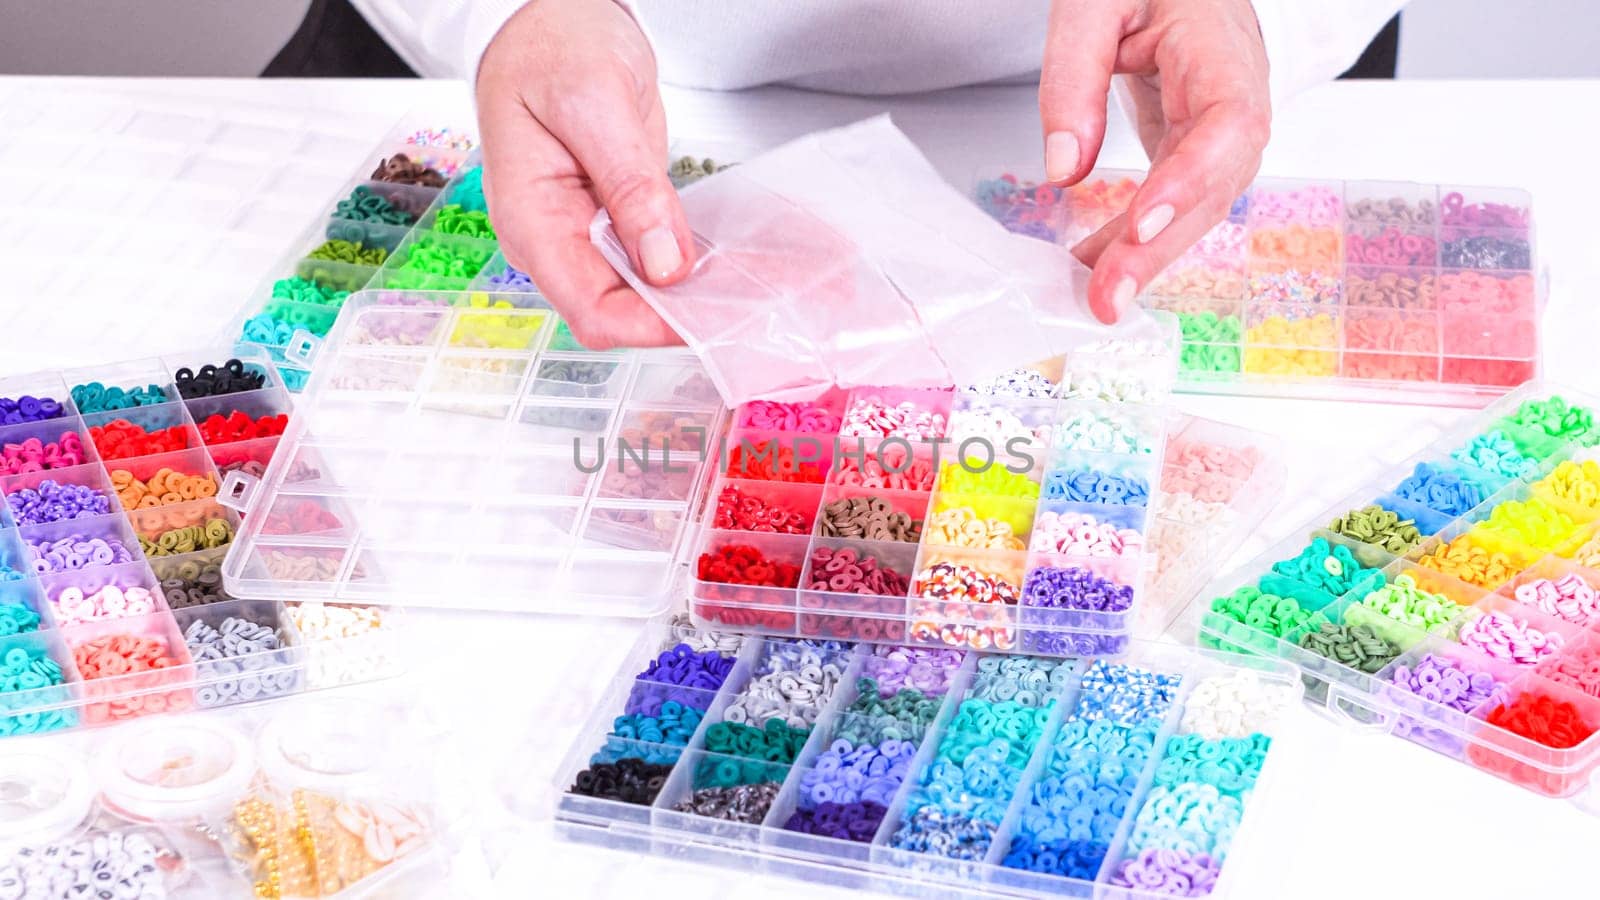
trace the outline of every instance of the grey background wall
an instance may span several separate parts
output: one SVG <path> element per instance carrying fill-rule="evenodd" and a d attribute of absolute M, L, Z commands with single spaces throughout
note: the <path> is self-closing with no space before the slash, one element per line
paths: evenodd
<path fill-rule="evenodd" d="M 310 0 L 0 0 L 0 74 L 48 74 L 255 77 L 299 25 Z"/>
<path fill-rule="evenodd" d="M 1600 43 L 1600 3 L 1595 0 L 1412 0 L 1402 19 L 1399 76 L 1418 78 L 1460 78 L 1600 77 L 1600 57 L 1594 50 Z"/>
<path fill-rule="evenodd" d="M 253 76 L 257 74 L 301 20 L 309 1 L 303 0 L 0 0 L 0 73 L 27 74 Z M 1404 20 L 1400 58 L 1400 76 L 1422 78 L 1483 77 L 1600 77 L 1600 56 L 1592 51 L 1600 41 L 1600 2 L 1587 0 L 1413 0 Z"/>

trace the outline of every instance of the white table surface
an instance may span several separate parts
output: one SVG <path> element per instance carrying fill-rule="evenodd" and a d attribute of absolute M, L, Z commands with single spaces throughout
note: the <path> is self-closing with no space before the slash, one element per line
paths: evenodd
<path fill-rule="evenodd" d="M 404 81 L 275 81 L 0 78 L 0 161 L 9 173 L 0 204 L 0 374 L 124 359 L 211 343 L 245 297 L 395 120 L 419 108 L 443 121 L 470 117 L 469 96 L 460 83 Z M 1271 791 L 1262 791 L 1228 865 L 1233 898 L 1318 900 L 1362 892 L 1480 898 L 1577 894 L 1588 883 L 1600 822 L 1567 803 L 1547 800 L 1398 740 L 1350 733 L 1298 708 L 1290 717 Z M 458 860 L 462 895 L 694 898 L 752 893 L 770 897 L 845 896 L 810 884 L 559 843 L 545 822 L 507 816 L 501 802 L 514 790 L 520 803 L 548 806 L 550 774 L 638 630 L 638 623 L 607 619 L 423 614 L 415 617 L 439 651 L 424 673 L 459 716 L 464 778 L 477 786 L 471 829 Z M 1403 82 L 1328 84 L 1279 112 L 1264 174 L 1522 185 L 1535 193 L 1541 258 L 1552 276 L 1544 324 L 1547 376 L 1568 384 L 1600 388 L 1593 350 L 1600 314 L 1591 292 L 1600 274 L 1600 182 L 1592 176 L 1600 82 Z M 885 100 L 764 91 L 731 96 L 668 91 L 669 120 L 680 150 L 736 158 L 813 129 L 888 111 L 951 180 L 964 188 L 979 166 L 1035 160 L 1039 141 L 1034 95 L 1027 89 L 991 88 Z M 1283 536 L 1333 497 L 1355 488 L 1378 456 L 1393 458 L 1417 446 L 1414 422 L 1449 422 L 1465 413 L 1409 407 L 1181 396 L 1182 409 L 1282 435 L 1292 455 L 1289 496 L 1267 522 L 1268 536 Z M 1143 167 L 1142 154 L 1115 115 L 1101 164 Z M 488 860 L 500 871 L 491 887 Z"/>

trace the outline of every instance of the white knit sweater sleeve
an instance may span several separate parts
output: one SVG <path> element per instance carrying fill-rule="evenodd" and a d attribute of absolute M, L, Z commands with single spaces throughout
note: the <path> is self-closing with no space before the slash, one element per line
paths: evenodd
<path fill-rule="evenodd" d="M 1269 59 L 1273 100 L 1278 103 L 1309 87 L 1333 78 L 1356 61 L 1375 33 L 1404 5 L 1405 0 L 1253 0 Z M 484 50 L 524 0 L 352 0 L 360 11 L 397 52 L 423 76 L 473 79 Z M 856 0 L 808 0 L 804 3 L 774 2 L 762 18 L 781 33 L 784 19 L 793 19 L 800 33 L 803 17 L 856 15 Z M 971 33 L 971 23 L 963 21 L 964 16 L 984 16 L 984 3 L 923 5 L 922 0 L 900 0 L 904 16 L 948 15 L 951 33 Z M 614 0 L 630 11 L 652 39 L 649 15 L 672 15 L 672 4 L 637 4 L 632 0 Z M 750 0 L 691 0 L 696 3 L 729 5 L 728 26 L 739 28 L 737 10 L 748 15 Z M 818 69 L 830 62 L 826 46 L 813 44 L 789 48 L 795 54 L 816 54 Z M 707 72 L 701 83 L 741 82 L 739 73 Z M 897 20 L 878 3 L 872 6 L 871 22 L 891 23 Z M 701 56 L 705 67 L 736 65 L 707 54 Z M 1039 60 L 1016 60 L 1019 72 L 1038 65 Z M 974 42 L 971 53 L 995 52 Z M 857 82 L 864 93 L 875 93 L 873 85 Z"/>

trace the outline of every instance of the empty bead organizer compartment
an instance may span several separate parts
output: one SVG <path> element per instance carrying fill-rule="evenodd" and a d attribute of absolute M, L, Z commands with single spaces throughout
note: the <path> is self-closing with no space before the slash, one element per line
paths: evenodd
<path fill-rule="evenodd" d="M 699 630 L 680 619 L 647 630 L 556 776 L 558 830 L 569 839 L 747 868 L 853 888 L 950 896 L 1155 896 L 1170 880 L 1181 880 L 1190 896 L 1208 895 L 1227 874 L 1228 851 L 1250 808 L 1277 734 L 1277 719 L 1301 694 L 1291 667 L 1265 659 L 1137 642 L 1123 660 L 1075 659 L 879 644 L 731 636 Z"/>
<path fill-rule="evenodd" d="M 1600 430 L 1595 399 L 1546 383 L 1532 383 L 1514 391 L 1346 499 L 1258 558 L 1207 586 L 1187 619 L 1202 646 L 1276 656 L 1300 668 L 1309 700 L 1339 719 L 1387 731 L 1549 797 L 1573 797 L 1587 789 L 1600 759 L 1600 680 L 1594 676 L 1600 557 Z"/>
<path fill-rule="evenodd" d="M 681 351 L 589 352 L 576 345 L 539 294 L 368 291 L 352 297 L 334 330 L 314 350 L 318 364 L 268 470 L 229 474 L 222 500 L 248 513 L 223 573 L 230 593 L 247 598 L 307 598 L 366 605 L 402 602 L 420 606 L 556 613 L 577 602 L 595 614 L 643 617 L 665 610 L 673 565 L 724 409 L 694 358 Z"/>
<path fill-rule="evenodd" d="M 287 422 L 290 400 L 266 355 L 212 347 L 168 357 L 0 379 L 0 397 L 21 396 L 16 408 L 55 413 L 51 418 L 0 426 L 0 488 L 5 500 L 0 519 L 0 736 L 16 736 L 121 722 L 153 714 L 238 704 L 397 673 L 401 659 L 396 641 L 400 610 L 379 614 L 317 604 L 238 599 L 223 588 L 222 562 L 240 526 L 240 517 L 217 501 L 225 464 L 244 471 L 263 471 Z M 307 614 L 322 609 L 321 626 Z"/>
<path fill-rule="evenodd" d="M 0 878 L 16 896 L 86 896 L 190 898 L 248 895 L 267 898 L 353 896 L 376 890 L 419 896 L 446 888 L 454 822 L 443 811 L 454 787 L 431 762 L 447 743 L 446 732 L 417 702 L 387 687 L 224 710 L 191 711 L 144 720 L 118 729 L 63 734 L 0 746 L 0 796 L 5 797 L 0 826 Z"/>
<path fill-rule="evenodd" d="M 1147 287 L 1142 304 L 1177 314 L 1183 337 L 1178 384 L 1180 390 L 1478 406 L 1539 375 L 1539 318 L 1543 294 L 1534 248 L 1531 196 L 1517 189 L 1393 182 L 1259 178 L 1224 219 Z M 1077 185 L 1061 189 L 1026 177 L 1023 168 L 984 170 L 977 178 L 973 199 L 1013 232 L 1071 245 L 1125 209 L 1143 173 L 1098 169 Z"/>

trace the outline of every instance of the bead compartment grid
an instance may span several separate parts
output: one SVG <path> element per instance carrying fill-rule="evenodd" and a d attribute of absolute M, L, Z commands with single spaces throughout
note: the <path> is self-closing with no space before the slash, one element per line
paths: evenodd
<path fill-rule="evenodd" d="M 1169 455 L 1161 464 L 1143 456 L 1075 453 L 1068 456 L 1129 462 L 1143 470 L 1152 491 L 1148 509 L 957 495 L 955 502 L 983 502 L 993 515 L 1021 509 L 1031 524 L 1034 509 L 1087 511 L 1112 519 L 1136 513 L 1147 546 L 1147 560 L 1087 560 L 1093 571 L 1141 588 L 1132 607 L 1126 614 L 1005 606 L 995 622 L 1025 648 L 1044 645 L 1027 634 L 1079 636 L 1100 642 L 1103 652 L 1117 652 L 1136 623 L 1153 633 L 1165 627 L 1204 580 L 1216 554 L 1236 541 L 1264 516 L 1285 476 L 1279 446 L 1262 435 L 1213 421 L 1183 417 L 1174 420 L 1164 443 Z M 796 564 L 806 564 L 814 548 L 849 546 L 871 554 L 905 574 L 919 571 L 930 557 L 1009 567 L 1017 573 L 1042 563 L 1084 566 L 1086 559 L 1036 551 L 987 551 L 929 546 L 926 536 L 920 544 L 821 537 L 814 524 L 821 505 L 843 496 L 878 495 L 922 521 L 941 507 L 941 493 L 743 480 L 723 476 L 711 484 L 702 502 L 711 505 L 729 487 L 803 511 L 809 534 L 797 537 L 718 528 L 707 513 L 693 553 L 728 544 L 752 544 Z M 708 583 L 692 579 L 690 610 L 701 625 L 765 634 L 906 643 L 910 624 L 919 602 L 908 594 L 894 597 Z M 1171 455 L 1191 443 L 1257 450 L 1261 457 L 1246 481 L 1204 476 L 1200 488 L 1182 484 L 1187 471 Z M 957 394 L 953 403 L 985 403 L 1020 409 L 1042 423 L 1040 402 Z M 1182 509 L 1221 502 L 1225 519 L 1189 523 L 1178 517 Z M 1060 411 L 1117 408 L 1090 400 L 1045 402 L 1046 411 L 1058 402 Z M 963 621 L 964 604 L 950 603 L 930 618 Z M 1061 458 L 1044 450 L 1036 457 L 1042 462 Z M 945 646 L 937 637 L 927 642 L 909 641 L 927 646 Z M 1202 502 L 1191 490 L 1206 493 L 1210 503 Z"/>
<path fill-rule="evenodd" d="M 1553 746 L 1494 725 L 1486 717 L 1524 697 L 1548 696 L 1570 705 L 1588 728 L 1600 727 L 1600 698 L 1573 685 L 1551 681 L 1552 671 L 1571 661 L 1581 669 L 1595 642 L 1595 621 L 1579 623 L 1548 614 L 1516 598 L 1516 589 L 1527 582 L 1575 576 L 1593 588 L 1600 581 L 1600 508 L 1558 497 L 1545 479 L 1563 460 L 1595 459 L 1600 430 L 1578 430 L 1561 437 L 1506 421 L 1527 403 L 1558 396 L 1592 411 L 1600 407 L 1592 397 L 1538 381 L 1509 393 L 1464 425 L 1444 433 L 1424 449 L 1331 508 L 1294 535 L 1243 566 L 1216 579 L 1196 598 L 1186 618 L 1202 646 L 1246 650 L 1285 660 L 1301 670 L 1309 701 L 1345 721 L 1395 734 L 1548 797 L 1570 797 L 1583 791 L 1600 762 L 1600 742 L 1590 736 L 1571 748 Z M 1288 631 L 1281 637 L 1214 612 L 1212 603 L 1254 583 L 1272 564 L 1291 557 L 1317 537 L 1348 550 L 1357 562 L 1374 570 L 1361 585 L 1336 597 L 1324 593 L 1311 606 L 1331 620 L 1374 627 L 1401 652 L 1376 672 L 1367 673 L 1297 646 L 1305 627 Z M 1490 672 L 1505 689 L 1465 713 L 1392 684 L 1397 668 L 1412 668 L 1428 654 L 1457 660 L 1470 671 Z M 1536 665 L 1518 666 L 1459 643 L 1461 627 L 1485 615 L 1502 612 L 1563 640 L 1563 650 Z M 1391 487 L 1412 473 L 1419 463 L 1464 473 L 1486 487 L 1482 501 L 1460 516 L 1441 515 L 1396 497 Z M 1428 629 L 1405 624 L 1362 604 L 1363 597 L 1381 583 L 1389 583 L 1407 574 L 1428 592 L 1444 595 L 1461 608 L 1448 622 Z M 1325 526 L 1337 517 L 1375 502 L 1416 520 L 1425 533 L 1420 542 L 1400 554 L 1329 531 Z M 1539 547 L 1486 527 L 1499 507 L 1533 501 L 1545 503 L 1567 516 L 1571 525 Z M 1451 456 L 1478 436 L 1498 428 L 1537 462 L 1517 477 L 1485 471 Z M 1466 546 L 1504 553 L 1510 566 L 1503 573 L 1469 583 L 1420 563 L 1458 538 Z"/>
<path fill-rule="evenodd" d="M 227 546 L 148 555 L 140 545 L 182 525 L 217 520 L 236 534 L 241 519 L 211 496 L 124 510 L 108 473 L 123 469 L 144 480 L 165 467 L 221 484 L 223 471 L 250 463 L 264 464 L 273 454 L 277 437 L 211 443 L 194 424 L 215 412 L 250 411 L 252 415 L 289 413 L 289 399 L 264 353 L 237 353 L 247 370 L 265 375 L 261 389 L 181 400 L 173 377 L 181 369 L 221 363 L 237 354 L 230 348 L 206 348 L 166 357 L 0 379 L 0 393 L 32 391 L 62 398 L 65 414 L 46 422 L 0 428 L 0 444 L 49 431 L 77 433 L 84 445 L 83 464 L 0 478 L 0 491 L 8 495 L 46 480 L 84 485 L 109 498 L 110 513 L 37 525 L 19 525 L 8 504 L 0 510 L 0 560 L 27 577 L 0 583 L 0 604 L 22 606 L 41 617 L 37 630 L 0 638 L 0 657 L 13 649 L 52 659 L 62 670 L 63 684 L 0 692 L 0 735 L 24 734 L 94 724 L 194 706 L 228 705 L 393 674 L 395 655 L 388 635 L 312 645 L 291 623 L 291 607 L 276 601 L 240 601 L 221 590 L 221 565 Z M 176 664 L 172 668 L 85 679 L 72 657 L 75 646 L 121 633 L 159 638 Z M 193 662 L 182 635 L 197 620 L 218 626 L 229 617 L 245 618 L 273 628 L 283 645 L 277 650 L 244 651 L 226 660 Z M 187 449 L 107 460 L 97 448 L 89 430 L 118 419 L 178 430 Z M 56 601 L 70 589 L 91 595 L 107 585 L 150 590 L 154 603 L 149 614 L 103 617 L 73 624 L 64 620 Z M 38 575 L 28 542 L 57 541 L 73 536 L 119 541 L 128 550 L 129 562 L 106 565 L 89 560 L 79 567 Z M 95 382 L 111 387 L 158 385 L 163 403 L 82 415 L 70 397 L 70 388 Z M 203 604 L 172 608 L 161 582 L 177 577 L 193 587 L 207 567 L 215 569 L 217 580 Z"/>
<path fill-rule="evenodd" d="M 1080 880 L 1000 867 L 1030 796 L 1030 787 L 1043 771 L 1055 734 L 1072 709 L 1087 660 L 1063 662 L 1075 673 L 1065 689 L 1054 692 L 1048 729 L 1034 745 L 1022 782 L 1007 803 L 1008 811 L 986 860 L 964 862 L 888 848 L 886 841 L 901 819 L 919 772 L 925 768 L 960 703 L 974 686 L 978 658 L 994 656 L 970 651 L 948 686 L 936 721 L 924 732 L 910 773 L 872 842 L 864 843 L 787 831 L 783 827 L 796 804 L 800 781 L 844 720 L 841 712 L 855 697 L 853 678 L 874 648 L 858 644 L 851 653 L 851 669 L 821 715 L 804 751 L 794 764 L 756 766 L 784 782 L 778 798 L 760 824 L 743 824 L 672 811 L 695 773 L 714 755 L 700 748 L 712 718 L 709 714 L 694 739 L 684 747 L 609 739 L 610 718 L 635 687 L 634 674 L 661 649 L 709 633 L 654 627 L 642 636 L 555 777 L 557 826 L 564 838 L 624 849 L 694 857 L 719 864 L 760 867 L 764 871 L 854 888 L 960 896 L 1056 894 L 1079 896 L 1106 891 L 1108 896 L 1154 896 L 1138 889 L 1111 887 L 1106 881 L 1127 854 L 1132 823 L 1151 788 L 1163 741 L 1147 763 L 1096 880 Z M 1161 738 L 1194 726 L 1181 726 L 1187 697 L 1202 679 L 1246 670 L 1282 690 L 1286 708 L 1300 692 L 1290 669 L 1269 660 L 1136 642 L 1135 654 L 1123 662 L 1183 676 L 1179 697 L 1162 721 Z M 574 777 L 602 747 L 621 753 L 654 754 L 674 761 L 674 770 L 652 806 L 643 806 L 568 793 Z M 751 637 L 736 651 L 739 661 L 719 693 L 718 704 L 741 689 L 753 662 L 778 640 Z M 1276 730 L 1271 720 L 1257 725 L 1270 736 Z"/>
<path fill-rule="evenodd" d="M 646 616 L 665 609 L 673 559 L 701 474 L 701 453 L 680 449 L 702 427 L 708 441 L 722 418 L 721 402 L 694 358 L 679 350 L 592 353 L 568 348 L 557 318 L 537 293 L 504 294 L 367 291 L 354 297 L 318 352 L 316 368 L 281 444 L 284 448 L 261 480 L 232 501 L 263 514 L 247 516 L 223 573 L 230 590 L 244 597 L 329 597 L 345 601 L 550 612 L 580 599 L 596 614 Z M 350 513 L 339 530 L 267 529 L 275 510 L 308 501 Z M 299 578 L 272 571 L 268 558 L 324 561 L 322 567 Z M 648 458 L 642 463 L 618 452 L 617 440 L 626 437 L 635 451 L 649 437 Z M 296 466 L 316 469 L 318 478 L 299 477 Z M 522 587 L 537 587 L 542 599 L 530 599 Z M 663 454 L 662 439 L 679 449 Z"/>
<path fill-rule="evenodd" d="M 1147 579 L 1144 552 L 1109 560 L 1042 550 L 1029 537 L 1044 514 L 1084 514 L 1147 534 L 1150 502 L 1129 506 L 1044 498 L 1042 484 L 1052 472 L 1095 471 L 1138 477 L 1152 491 L 1160 481 L 1160 457 L 1169 424 L 1165 398 L 1174 361 L 1170 353 L 1082 352 L 1048 365 L 1050 381 L 1073 384 L 1130 367 L 1143 380 L 1150 403 L 1117 402 L 1086 395 L 1051 401 L 976 395 L 966 391 L 874 387 L 832 392 L 817 402 L 841 422 L 834 431 L 773 431 L 755 427 L 732 427 L 725 441 L 717 479 L 703 503 L 713 504 L 729 486 L 766 497 L 769 483 L 740 456 L 769 445 L 798 459 L 816 449 L 815 470 L 794 480 L 807 485 L 790 502 L 813 519 L 835 498 L 883 493 L 883 489 L 838 486 L 840 469 L 875 462 L 891 468 L 891 452 L 933 468 L 933 439 L 961 441 L 956 422 L 968 414 L 979 420 L 991 409 L 1013 417 L 1030 429 L 1020 457 L 1009 442 L 991 437 L 989 447 L 996 465 L 981 477 L 1010 479 L 1021 494 L 970 493 L 983 485 L 950 487 L 951 476 L 971 477 L 957 460 L 965 442 L 942 448 L 930 490 L 890 490 L 887 499 L 925 524 L 913 556 L 907 543 L 772 535 L 746 530 L 722 530 L 707 518 L 695 543 L 696 570 L 691 575 L 691 612 L 703 625 L 776 634 L 1063 653 L 1048 646 L 1063 641 L 1115 653 L 1122 649 Z M 774 562 L 802 567 L 802 583 L 808 585 L 817 548 L 846 548 L 879 560 L 909 579 L 906 593 L 893 596 L 728 584 L 703 578 L 697 567 L 708 555 L 753 545 Z M 942 602 L 916 580 L 941 564 L 964 567 L 963 585 L 973 583 L 977 571 L 1020 594 L 1026 572 L 1046 566 L 1079 569 L 1134 589 L 1127 611 L 1024 608 L 1015 602 Z M 928 530 L 934 515 L 969 507 L 979 519 L 1004 521 L 1024 544 L 1020 551 L 944 546 Z M 1094 450 L 1073 449 L 1081 440 L 1073 423 L 1118 421 L 1139 447 L 1094 446 Z M 886 418 L 882 423 L 850 423 L 852 411 L 881 407 L 910 408 L 920 419 L 914 434 Z M 745 421 L 743 407 L 731 416 L 735 426 Z"/>
<path fill-rule="evenodd" d="M 1140 300 L 1148 307 L 1174 311 L 1184 318 L 1185 343 L 1178 387 L 1193 392 L 1238 393 L 1478 405 L 1539 374 L 1538 319 L 1543 294 L 1532 252 L 1531 197 L 1523 190 L 1431 184 L 1262 178 L 1247 191 L 1224 221 L 1152 283 Z M 1070 246 L 1122 211 L 1143 174 L 1137 171 L 1096 169 L 1077 187 L 1058 189 L 1009 174 L 1029 171 L 1023 167 L 981 172 L 973 192 L 980 206 L 1011 230 Z M 1325 260 L 1310 252 L 1298 258 L 1318 260 L 1309 268 L 1327 279 L 1329 290 L 1314 302 L 1285 303 L 1255 292 L 1252 276 L 1272 277 L 1285 267 L 1253 239 L 1267 230 L 1299 226 L 1324 229 L 1332 237 L 1333 251 Z M 1514 267 L 1478 266 L 1450 255 L 1450 248 L 1483 238 L 1530 248 Z M 1250 201 L 1254 192 L 1281 196 L 1322 190 L 1331 201 L 1325 215 L 1310 216 L 1305 209 L 1270 217 Z M 1366 259 L 1359 239 L 1391 225 L 1398 241 L 1415 238 L 1422 247 L 1394 258 Z M 1451 194 L 1461 194 L 1465 209 L 1504 206 L 1525 212 L 1519 223 L 1472 222 L 1463 212 L 1449 218 L 1441 206 Z M 1284 336 L 1253 325 L 1313 320 L 1327 315 L 1320 337 Z M 1393 198 L 1432 215 L 1404 223 L 1392 209 L 1385 219 L 1379 205 Z M 1407 290 L 1406 308 L 1384 304 L 1372 290 L 1381 281 L 1384 291 Z M 1474 300 L 1465 285 L 1481 280 L 1502 295 L 1492 302 Z M 1231 357 L 1231 364 L 1200 364 L 1220 352 Z M 1303 371 L 1280 370 L 1278 362 L 1293 358 Z M 1198 317 L 1209 312 L 1207 322 L 1223 331 L 1202 329 Z M 1194 274 L 1188 286 L 1174 276 Z"/>

